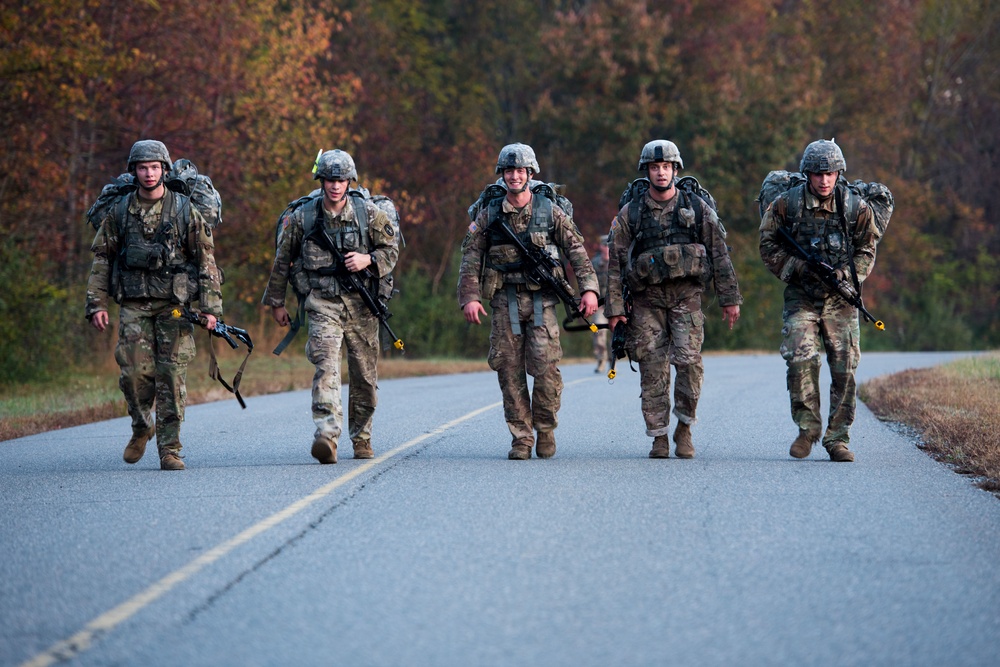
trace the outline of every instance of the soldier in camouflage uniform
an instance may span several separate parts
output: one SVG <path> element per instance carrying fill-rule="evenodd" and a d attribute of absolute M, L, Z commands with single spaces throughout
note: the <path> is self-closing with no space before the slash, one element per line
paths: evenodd
<path fill-rule="evenodd" d="M 607 235 L 599 238 L 599 251 L 590 259 L 598 277 L 600 294 L 606 293 L 609 258 L 609 248 Z M 601 373 L 609 359 L 610 335 L 610 329 L 604 328 L 593 333 L 593 350 L 596 361 L 595 373 Z M 598 310 L 590 320 L 594 325 L 606 325 L 608 321 L 602 309 Z"/>
<path fill-rule="evenodd" d="M 676 457 L 693 458 L 694 452 L 690 427 L 694 424 L 703 378 L 702 346 L 704 339 L 704 315 L 700 305 L 707 280 L 714 278 L 723 317 L 731 329 L 739 317 L 742 299 L 725 240 L 726 234 L 713 208 L 698 196 L 680 191 L 674 186 L 683 163 L 675 143 L 657 139 L 643 146 L 638 167 L 650 180 L 650 187 L 643 196 L 634 229 L 630 220 L 628 203 L 621 209 L 612 224 L 608 287 L 605 310 L 612 328 L 628 324 L 626 346 L 632 358 L 638 361 L 641 387 L 641 408 L 648 436 L 654 437 L 650 458 L 669 458 L 670 364 L 676 368 L 673 411 L 678 420 L 674 435 Z M 622 287 L 628 285 L 634 305 L 631 318 L 626 318 Z"/>
<path fill-rule="evenodd" d="M 822 441 L 832 461 L 853 462 L 854 454 L 848 449 L 850 427 L 855 417 L 856 401 L 855 373 L 860 357 L 858 310 L 829 288 L 807 268 L 805 261 L 791 254 L 777 234 L 777 226 L 785 226 L 800 245 L 816 252 L 832 267 L 849 290 L 853 289 L 852 264 L 859 284 L 870 274 L 875 261 L 877 230 L 873 213 L 864 201 L 838 180 L 846 170 L 846 162 L 839 146 L 832 141 L 821 140 L 808 144 L 803 155 L 799 169 L 807 176 L 807 182 L 792 188 L 775 199 L 764 214 L 760 228 L 760 254 L 768 269 L 785 283 L 781 353 L 787 364 L 787 384 L 790 395 L 792 418 L 800 430 L 790 449 L 790 456 L 805 459 L 822 433 L 819 387 L 821 353 L 825 349 L 832 379 L 828 425 Z"/>
<path fill-rule="evenodd" d="M 358 274 L 375 295 L 379 277 L 390 273 L 398 260 L 398 237 L 387 215 L 371 202 L 348 196 L 349 187 L 358 177 L 353 157 L 341 150 L 325 151 L 318 159 L 314 178 L 321 181 L 323 196 L 296 209 L 285 221 L 263 302 L 271 307 L 273 319 L 282 327 L 289 326 L 290 317 L 285 305 L 286 287 L 290 279 L 304 306 L 309 325 L 306 355 L 316 368 L 312 390 L 312 415 L 316 428 L 310 454 L 322 464 L 335 464 L 343 414 L 341 399 L 341 348 L 346 345 L 349 383 L 348 430 L 356 459 L 368 459 L 374 456 L 371 441 L 373 416 L 377 403 L 377 364 L 379 353 L 379 322 L 357 293 L 347 291 L 338 275 L 346 271 Z M 345 259 L 341 267 L 335 257 L 316 237 L 321 224 Z M 364 216 L 354 209 L 361 205 L 365 206 Z"/>
<path fill-rule="evenodd" d="M 192 322 L 175 316 L 174 310 L 196 300 L 210 330 L 222 315 L 221 277 L 215 262 L 213 232 L 188 198 L 165 187 L 164 178 L 172 166 L 165 144 L 151 139 L 134 143 L 128 159 L 128 170 L 135 178 L 138 189 L 107 209 L 92 246 L 94 259 L 87 290 L 86 316 L 94 327 L 103 333 L 109 323 L 109 297 L 120 304 L 119 329 L 115 357 L 121 370 L 119 383 L 132 419 L 133 434 L 122 456 L 130 465 L 142 459 L 147 443 L 155 434 L 162 470 L 184 470 L 179 435 L 186 399 L 186 367 L 196 354 Z M 155 426 L 151 414 L 155 404 Z"/>
<path fill-rule="evenodd" d="M 498 219 L 502 216 L 527 245 L 533 244 L 555 256 L 561 249 L 569 259 L 581 291 L 581 311 L 587 318 L 597 310 L 599 283 L 583 244 L 583 238 L 569 215 L 545 197 L 528 189 L 530 179 L 540 171 L 533 149 L 523 144 L 510 144 L 500 151 L 495 172 L 501 174 L 506 192 L 501 204 L 484 207 L 470 227 L 463 243 L 463 255 L 458 286 L 458 300 L 467 322 L 477 324 L 486 313 L 482 302 L 489 302 L 493 312 L 488 363 L 497 372 L 503 398 L 505 417 L 512 436 L 511 460 L 530 460 L 537 430 L 536 456 L 544 459 L 554 456 L 556 449 L 554 433 L 563 385 L 558 363 L 562 357 L 559 327 L 555 309 L 559 299 L 554 292 L 528 280 L 521 270 L 521 253 L 502 233 L 491 228 L 491 208 Z M 528 393 L 527 374 L 534 378 L 532 394 Z"/>

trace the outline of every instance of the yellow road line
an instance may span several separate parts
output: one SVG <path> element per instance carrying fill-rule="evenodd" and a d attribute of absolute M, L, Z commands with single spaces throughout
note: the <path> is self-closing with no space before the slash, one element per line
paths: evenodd
<path fill-rule="evenodd" d="M 180 584 L 240 546 L 285 521 L 382 462 L 428 439 L 441 434 L 459 424 L 501 405 L 497 402 L 478 409 L 444 424 L 433 430 L 415 438 L 355 468 L 274 514 L 206 552 L 186 565 L 176 570 L 125 602 L 93 619 L 74 635 L 58 642 L 45 651 L 23 663 L 21 667 L 44 667 L 70 659 L 84 652 L 96 641 Z"/>

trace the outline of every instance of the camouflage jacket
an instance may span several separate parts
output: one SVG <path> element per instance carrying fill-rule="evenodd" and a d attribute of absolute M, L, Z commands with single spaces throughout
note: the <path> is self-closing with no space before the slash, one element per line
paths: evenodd
<path fill-rule="evenodd" d="M 489 220 L 489 208 L 484 208 L 470 226 L 462 245 L 463 252 L 458 284 L 458 301 L 461 308 L 474 301 L 488 303 L 504 281 L 504 274 L 486 267 L 486 260 L 491 248 L 490 233 L 487 227 Z M 558 206 L 552 205 L 551 239 L 545 239 L 558 247 L 569 261 L 581 292 L 591 291 L 598 295 L 600 289 L 597 276 L 584 246 L 584 240 L 572 219 Z M 525 232 L 531 219 L 531 203 L 519 211 L 505 198 L 501 210 L 514 232 L 520 234 Z M 539 241 L 535 245 L 545 245 Z"/>
<path fill-rule="evenodd" d="M 700 226 L 695 231 L 709 261 L 711 276 L 705 276 L 714 279 L 719 302 L 722 307 L 742 304 L 743 300 L 726 241 L 725 232 L 714 210 L 703 202 Z M 607 317 L 623 316 L 625 312 L 622 288 L 631 264 L 629 254 L 632 248 L 635 231 L 630 228 L 627 203 L 620 211 L 612 223 L 610 243 L 610 254 L 608 272 L 608 288 L 605 305 L 605 313 Z M 677 196 L 665 202 L 657 202 L 647 192 L 644 196 L 643 207 L 651 211 L 656 220 L 663 226 L 671 224 Z"/>
<path fill-rule="evenodd" d="M 295 210 L 285 221 L 286 226 L 281 233 L 268 283 L 262 300 L 263 304 L 273 307 L 281 307 L 285 305 L 286 291 L 289 280 L 301 258 L 306 242 L 304 238 L 304 224 L 307 204 Z M 391 272 L 397 263 L 399 251 L 398 238 L 387 214 L 367 200 L 365 204 L 368 215 L 367 240 L 363 245 L 369 249 L 373 262 L 369 268 L 379 276 L 384 276 Z M 315 224 L 324 224 L 333 237 L 338 237 L 337 229 L 358 227 L 353 201 L 350 197 L 338 215 L 332 217 L 323 210 L 319 214 Z M 296 289 L 305 294 L 313 289 L 303 282 Z M 321 197 L 315 205 L 323 209 Z M 331 281 L 336 279 L 331 275 Z"/>
<path fill-rule="evenodd" d="M 777 232 L 778 225 L 785 226 L 795 237 L 796 233 L 790 226 L 788 207 L 788 192 L 776 197 L 765 213 L 761 222 L 759 248 L 761 258 L 769 270 L 781 280 L 791 285 L 806 287 L 810 292 L 822 294 L 827 291 L 803 269 L 805 261 L 793 255 L 782 241 Z M 851 238 L 852 253 L 849 259 L 853 262 L 859 281 L 864 281 L 873 268 L 876 254 L 876 245 L 879 235 L 874 216 L 868 204 L 861 199 L 856 220 L 847 220 L 848 232 Z M 834 196 L 821 200 L 810 192 L 804 184 L 796 187 L 805 189 L 803 201 L 806 215 L 816 219 L 836 221 L 837 214 Z"/>
<path fill-rule="evenodd" d="M 223 313 L 221 288 L 222 278 L 214 257 L 214 239 L 212 230 L 198 211 L 184 195 L 167 190 L 164 196 L 143 212 L 135 193 L 127 194 L 126 220 L 120 220 L 121 206 L 110 206 L 100 224 L 91 248 L 94 258 L 87 288 L 86 317 L 107 309 L 111 299 L 141 308 L 177 303 L 187 304 L 196 300 L 202 312 L 221 318 Z M 123 291 L 121 276 L 123 272 L 121 253 L 125 248 L 125 237 L 140 238 L 151 244 L 155 243 L 164 218 L 164 211 L 170 211 L 168 240 L 164 245 L 172 269 L 187 268 L 186 272 L 176 272 L 171 278 L 173 295 L 158 297 L 132 299 Z"/>

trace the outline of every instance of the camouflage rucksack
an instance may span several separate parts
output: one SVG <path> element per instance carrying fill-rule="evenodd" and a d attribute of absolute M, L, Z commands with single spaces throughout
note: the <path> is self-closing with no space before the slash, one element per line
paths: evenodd
<path fill-rule="evenodd" d="M 528 186 L 532 193 L 544 196 L 558 206 L 571 218 L 573 217 L 573 205 L 567 197 L 561 194 L 562 186 L 554 183 L 547 183 L 536 180 L 530 180 Z M 508 191 L 501 176 L 496 182 L 486 186 L 475 202 L 470 205 L 467 211 L 471 221 L 475 221 L 482 209 L 488 206 L 490 202 L 505 197 Z"/>
<path fill-rule="evenodd" d="M 838 184 L 844 186 L 867 203 L 873 213 L 878 234 L 875 241 L 880 241 L 885 232 L 894 209 L 894 199 L 888 187 L 881 183 L 875 182 L 866 183 L 860 180 L 849 182 L 842 176 L 838 180 Z M 803 173 L 779 170 L 769 172 L 763 181 L 757 199 L 760 216 L 764 215 L 771 203 L 781 194 L 797 186 L 807 183 L 807 178 Z"/>
<path fill-rule="evenodd" d="M 86 213 L 88 221 L 96 231 L 99 229 L 101 222 L 110 208 L 118 202 L 121 197 L 139 189 L 132 174 L 127 172 L 120 175 L 110 183 L 104 186 L 101 193 Z"/>
<path fill-rule="evenodd" d="M 619 210 L 627 204 L 629 208 L 629 214 L 628 221 L 631 228 L 635 230 L 639 222 L 640 207 L 643 197 L 650 187 L 650 181 L 646 177 L 636 179 L 628 184 L 620 197 L 618 206 Z M 717 211 L 717 202 L 709 191 L 705 189 L 694 176 L 683 176 L 675 182 L 675 187 L 689 198 L 692 202 L 696 217 L 696 222 L 700 224 L 702 217 L 702 211 L 699 200 L 703 201 L 709 205 L 713 211 Z M 719 223 L 724 235 L 726 235 L 720 219 Z"/>
<path fill-rule="evenodd" d="M 222 223 L 222 203 L 220 195 L 209 176 L 200 173 L 195 165 L 189 159 L 181 159 L 174 162 L 171 170 L 165 180 L 165 186 L 171 190 L 185 195 L 189 197 L 193 206 L 199 211 L 209 227 L 213 229 Z"/>
<path fill-rule="evenodd" d="M 860 180 L 855 180 L 847 186 L 862 197 L 868 204 L 874 215 L 876 227 L 878 231 L 876 241 L 880 241 L 885 232 L 894 209 L 894 199 L 888 187 L 882 183 L 874 182 L 866 183 Z"/>
<path fill-rule="evenodd" d="M 164 175 L 164 185 L 172 191 L 188 196 L 191 203 L 201 214 L 210 228 L 215 229 L 222 221 L 221 211 L 222 205 L 221 196 L 215 188 L 210 177 L 200 173 L 194 164 L 189 159 L 180 159 L 173 163 L 172 169 Z M 119 204 L 124 205 L 124 196 L 139 189 L 132 173 L 123 173 L 108 184 L 104 186 L 100 195 L 87 212 L 87 221 L 97 230 L 106 213 L 111 206 Z"/>

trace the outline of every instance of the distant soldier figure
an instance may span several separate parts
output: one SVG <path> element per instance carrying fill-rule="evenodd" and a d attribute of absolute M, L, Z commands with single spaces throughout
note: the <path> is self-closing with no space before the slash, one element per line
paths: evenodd
<path fill-rule="evenodd" d="M 838 280 L 851 285 L 855 273 L 859 285 L 870 273 L 874 265 L 878 233 L 873 214 L 866 202 L 837 180 L 846 170 L 846 162 L 840 147 L 832 141 L 820 140 L 809 143 L 803 154 L 799 170 L 806 175 L 807 182 L 793 187 L 776 198 L 764 214 L 760 228 L 760 255 L 770 271 L 785 282 L 781 355 L 786 361 L 792 417 L 800 432 L 789 449 L 791 457 L 806 458 L 822 433 L 819 387 L 821 353 L 825 350 L 832 378 L 828 425 L 822 441 L 832 461 L 853 462 L 855 454 L 848 448 L 850 428 L 855 418 L 856 396 L 855 372 L 860 358 L 860 330 L 858 310 L 809 270 L 805 261 L 795 256 L 779 237 L 778 226 L 785 227 L 800 245 L 820 255 L 825 262 L 836 269 Z"/>
<path fill-rule="evenodd" d="M 94 259 L 87 290 L 86 316 L 97 330 L 103 332 L 109 324 L 108 305 L 110 297 L 120 304 L 118 340 L 115 357 L 121 370 L 119 383 L 132 419 L 133 434 L 124 451 L 124 461 L 133 465 L 143 457 L 147 442 L 155 435 L 162 470 L 184 470 L 179 435 L 186 399 L 186 369 L 195 354 L 193 323 L 172 313 L 196 300 L 207 321 L 206 328 L 212 330 L 222 315 L 221 279 L 214 257 L 213 232 L 188 197 L 165 188 L 164 178 L 173 167 L 166 146 L 158 140 L 136 141 L 130 152 L 127 167 L 138 188 L 106 211 L 92 246 Z"/>
<path fill-rule="evenodd" d="M 622 207 L 613 223 L 606 309 L 611 328 L 628 325 L 627 347 L 639 366 L 641 389 L 641 408 L 648 436 L 654 438 L 649 458 L 669 458 L 670 364 L 676 368 L 673 414 L 679 419 L 673 436 L 677 458 L 691 458 L 695 455 L 691 434 L 705 371 L 701 355 L 704 338 L 704 317 L 701 300 L 707 281 L 713 277 L 724 319 L 731 329 L 739 318 L 742 299 L 725 240 L 725 232 L 714 209 L 700 195 L 675 188 L 683 164 L 677 145 L 667 140 L 654 140 L 643 146 L 637 169 L 648 177 L 649 187 L 638 203 L 634 220 L 630 214 L 630 203 Z M 633 303 L 632 317 L 626 319 L 622 283 L 629 287 Z"/>
<path fill-rule="evenodd" d="M 609 253 L 608 236 L 600 236 L 598 252 L 592 257 L 591 261 L 599 281 L 600 294 L 607 294 L 607 281 L 609 261 Z M 611 334 L 610 329 L 604 328 L 593 333 L 593 350 L 596 361 L 595 373 L 602 373 L 606 364 L 609 360 L 610 338 Z M 598 309 L 590 321 L 596 325 L 608 324 L 608 321 L 602 309 Z"/>
<path fill-rule="evenodd" d="M 586 318 L 597 310 L 599 284 L 583 244 L 584 240 L 570 216 L 548 198 L 529 189 L 530 180 L 540 171 L 533 149 L 525 144 L 515 143 L 504 147 L 497 158 L 496 173 L 502 175 L 506 195 L 482 209 L 464 239 L 457 298 L 467 321 L 479 325 L 486 312 L 482 302 L 490 302 L 492 313 L 489 364 L 498 373 L 507 424 L 512 436 L 511 460 L 531 459 L 533 444 L 538 458 L 551 458 L 556 452 L 555 431 L 563 383 L 558 363 L 562 357 L 559 326 L 555 309 L 560 300 L 553 291 L 529 280 L 523 271 L 520 250 L 495 226 L 502 218 L 526 246 L 532 245 L 554 256 L 561 250 L 569 259 L 581 291 L 581 311 Z M 533 391 L 529 397 L 527 375 L 534 377 Z"/>
<path fill-rule="evenodd" d="M 354 159 L 341 149 L 321 153 L 314 177 L 322 182 L 322 195 L 296 209 L 288 218 L 281 235 L 263 302 L 271 307 L 274 320 L 284 328 L 292 321 L 285 306 L 287 283 L 292 280 L 298 294 L 303 295 L 309 330 L 305 353 L 316 368 L 312 390 L 312 415 L 316 428 L 311 449 L 311 455 L 323 464 L 337 464 L 337 448 L 342 429 L 341 376 L 342 347 L 346 345 L 350 396 L 349 401 L 348 430 L 356 459 L 368 459 L 374 456 L 371 440 L 373 415 L 377 404 L 377 363 L 379 355 L 379 321 L 357 293 L 348 291 L 342 277 L 346 271 L 361 276 L 373 294 L 378 294 L 378 278 L 392 271 L 398 258 L 398 236 L 387 215 L 370 201 L 348 196 L 349 185 L 358 178 Z M 325 244 L 323 231 L 344 258 L 342 264 Z"/>

